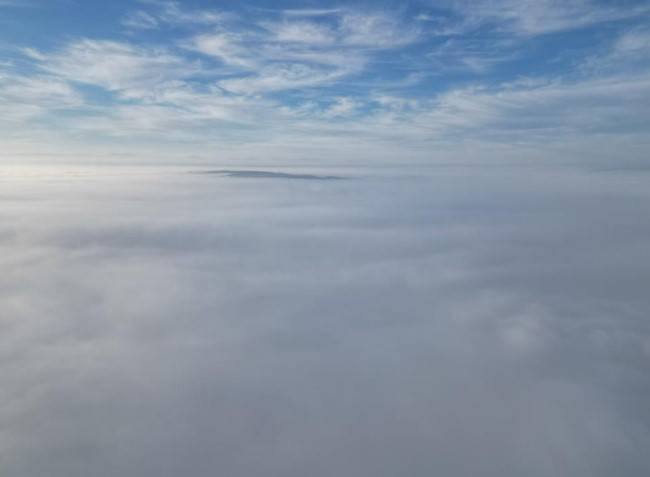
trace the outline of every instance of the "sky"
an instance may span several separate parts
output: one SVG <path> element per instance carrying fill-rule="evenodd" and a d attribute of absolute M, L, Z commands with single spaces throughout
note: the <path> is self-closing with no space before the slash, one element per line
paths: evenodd
<path fill-rule="evenodd" d="M 642 0 L 467 0 L 352 2 L 282 1 L 270 2 L 131 0 L 0 0 L 0 141 L 3 161 L 73 159 L 90 160 L 125 157 L 132 162 L 143 158 L 181 162 L 208 160 L 324 162 L 503 163 L 576 163 L 636 165 L 647 157 L 650 114 L 650 3 Z"/>

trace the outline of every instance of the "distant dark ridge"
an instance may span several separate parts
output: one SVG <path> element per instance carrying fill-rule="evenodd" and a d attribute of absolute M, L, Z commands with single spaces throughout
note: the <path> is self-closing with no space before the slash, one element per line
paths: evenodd
<path fill-rule="evenodd" d="M 208 171 L 198 172 L 201 174 L 217 174 L 231 177 L 248 178 L 265 178 L 288 179 L 326 180 L 336 180 L 343 179 L 342 177 L 332 176 L 326 176 L 306 174 L 295 174 L 274 172 L 262 171 L 230 170 L 217 170 L 213 171 Z"/>

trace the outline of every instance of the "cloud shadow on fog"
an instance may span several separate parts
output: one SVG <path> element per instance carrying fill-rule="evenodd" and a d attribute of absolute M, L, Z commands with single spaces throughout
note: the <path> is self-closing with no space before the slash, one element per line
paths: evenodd
<path fill-rule="evenodd" d="M 297 174 L 263 171 L 235 170 L 217 170 L 213 171 L 202 171 L 198 174 L 214 174 L 231 177 L 240 178 L 279 179 L 290 179 L 313 180 L 340 180 L 344 179 L 343 177 L 333 176 L 327 176 L 308 174 Z"/>

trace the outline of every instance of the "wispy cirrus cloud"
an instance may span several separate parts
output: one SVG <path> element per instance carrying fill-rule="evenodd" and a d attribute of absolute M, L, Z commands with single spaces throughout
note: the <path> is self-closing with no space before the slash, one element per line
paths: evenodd
<path fill-rule="evenodd" d="M 228 15 L 222 11 L 204 9 L 192 10 L 183 7 L 180 2 L 164 0 L 138 0 L 143 4 L 153 7 L 153 10 L 138 10 L 129 14 L 122 20 L 122 24 L 127 27 L 138 29 L 146 29 L 155 28 L 164 25 L 184 25 L 188 26 L 199 25 L 216 25 L 223 21 Z"/>
<path fill-rule="evenodd" d="M 465 71 L 479 74 L 487 72 L 500 64 L 517 58 L 522 54 L 516 43 L 509 39 L 463 39 L 451 38 L 438 45 L 426 55 L 431 62 L 436 74 L 443 74 L 455 71 Z"/>
<path fill-rule="evenodd" d="M 340 13 L 336 11 L 333 22 L 321 23 L 301 19 L 281 18 L 277 20 L 265 20 L 258 23 L 255 29 L 200 34 L 181 43 L 184 47 L 218 59 L 228 66 L 240 69 L 244 77 L 225 80 L 220 83 L 225 88 L 238 93 L 255 93 L 263 91 L 275 91 L 317 86 L 362 71 L 364 66 L 376 51 L 397 49 L 418 40 L 420 30 L 405 23 L 400 19 L 384 11 L 367 14 L 345 11 Z"/>
<path fill-rule="evenodd" d="M 131 13 L 125 17 L 122 21 L 123 25 L 129 28 L 140 29 L 151 29 L 156 28 L 160 26 L 160 20 L 156 16 L 152 14 L 142 10 L 138 10 L 138 11 Z"/>
<path fill-rule="evenodd" d="M 628 71 L 632 74 L 647 70 L 650 66 L 650 30 L 646 27 L 638 27 L 626 30 L 614 41 L 606 48 L 584 59 L 580 65 L 580 70 L 585 74 L 595 74 L 599 75 L 608 74 L 614 74 L 621 71 Z"/>
<path fill-rule="evenodd" d="M 136 88 L 141 88 L 192 76 L 199 71 L 198 65 L 188 61 L 184 58 L 170 53 L 164 49 L 138 47 L 128 43 L 105 40 L 96 40 L 84 39 L 70 44 L 55 53 L 49 55 L 31 52 L 32 56 L 39 60 L 38 67 L 49 73 L 73 82 L 92 84 L 114 91 L 125 91 Z"/>
<path fill-rule="evenodd" d="M 620 132 L 619 127 L 631 132 L 640 132 L 646 122 L 650 120 L 650 74 L 634 77 L 610 77 L 570 83 L 552 81 L 539 83 L 523 81 L 519 83 L 507 84 L 497 90 L 468 89 L 451 91 L 440 96 L 432 109 L 425 114 L 427 123 L 441 125 L 450 131 L 454 129 L 466 133 L 473 131 L 481 135 L 509 136 L 516 140 L 532 140 L 541 136 L 549 138 L 577 134 L 604 134 Z"/>
<path fill-rule="evenodd" d="M 216 83 L 221 87 L 230 92 L 245 94 L 254 94 L 273 91 L 291 90 L 301 88 L 314 87 L 325 84 L 331 83 L 349 73 L 343 69 L 328 69 L 297 63 L 299 64 L 289 64 L 269 65 L 255 75 L 241 78 L 223 80 Z"/>
<path fill-rule="evenodd" d="M 3 106 L 6 116 L 29 123 L 43 116 L 61 116 L 59 124 L 75 134 L 100 136 L 192 141 L 201 144 L 211 141 L 289 144 L 289 135 L 317 143 L 351 147 L 354 141 L 381 142 L 386 151 L 407 149 L 419 155 L 430 141 L 462 142 L 472 140 L 542 145 L 552 137 L 561 140 L 619 134 L 637 135 L 646 119 L 647 29 L 631 20 L 621 21 L 631 13 L 625 10 L 612 20 L 603 19 L 601 10 L 589 18 L 590 23 L 623 21 L 620 27 L 598 37 L 585 54 L 563 57 L 568 49 L 540 51 L 541 37 L 565 29 L 561 21 L 540 20 L 547 28 L 536 28 L 532 17 L 569 19 L 588 2 L 571 2 L 550 13 L 548 1 L 526 12 L 510 2 L 503 0 L 490 19 L 479 1 L 475 12 L 464 12 L 461 3 L 450 3 L 438 11 L 359 7 L 302 10 L 253 8 L 242 10 L 189 9 L 179 3 L 149 0 L 138 3 L 128 18 L 137 24 L 120 37 L 99 39 L 86 36 L 70 40 L 57 47 L 21 45 L 14 49 L 17 56 L 0 67 L 15 82 Z M 39 101 L 27 80 L 33 77 L 46 78 L 73 96 L 56 93 L 48 83 L 42 92 L 75 108 L 21 106 L 19 90 L 36 105 Z M 543 54 L 537 64 L 526 56 Z"/>
<path fill-rule="evenodd" d="M 83 107 L 83 100 L 80 94 L 66 81 L 54 76 L 42 76 L 26 77 L 14 74 L 0 73 L 0 99 L 1 123 L 9 127 L 15 127 L 19 129 L 28 121 L 49 117 L 54 118 L 58 112 Z"/>
<path fill-rule="evenodd" d="M 400 21 L 401 14 L 394 12 L 371 12 L 358 11 L 342 14 L 338 28 L 342 44 L 356 46 L 383 49 L 393 49 L 416 42 L 420 38 L 421 30 L 417 24 L 406 24 Z"/>
<path fill-rule="evenodd" d="M 457 1 L 453 0 L 442 3 L 429 2 L 432 6 L 445 7 L 459 14 L 456 20 L 456 27 L 447 30 L 451 33 L 466 31 L 488 26 L 504 32 L 510 31 L 521 35 L 532 36 L 567 30 L 573 30 L 597 24 L 615 21 L 647 14 L 650 10 L 650 6 L 645 2 L 624 2 L 620 4 L 587 0 L 568 0 L 564 1 L 552 0 L 500 0 L 494 1 L 482 0 Z"/>
<path fill-rule="evenodd" d="M 305 8 L 303 9 L 288 9 L 282 10 L 282 13 L 287 16 L 300 17 L 315 17 L 331 15 L 340 14 L 345 10 L 342 8 L 324 8 L 320 9 L 314 8 Z"/>
<path fill-rule="evenodd" d="M 29 0 L 0 0 L 0 7 L 27 7 L 34 6 L 33 2 Z"/>
<path fill-rule="evenodd" d="M 327 25 L 306 21 L 282 21 L 278 22 L 273 22 L 261 23 L 271 33 L 273 41 L 284 43 L 310 44 L 319 45 L 330 45 L 337 42 L 337 38 L 336 31 Z"/>

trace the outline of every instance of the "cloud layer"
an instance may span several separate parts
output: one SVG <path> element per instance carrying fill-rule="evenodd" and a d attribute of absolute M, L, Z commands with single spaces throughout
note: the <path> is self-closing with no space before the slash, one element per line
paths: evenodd
<path fill-rule="evenodd" d="M 41 168 L 7 169 L 3 175 L 0 298 L 2 337 L 0 474 L 14 477 L 157 476 L 392 476 L 396 475 L 609 477 L 613 474 L 643 477 L 649 473 L 650 417 L 648 406 L 650 349 L 647 248 L 650 201 L 645 174 L 553 168 L 441 168 L 353 170 L 274 170 L 278 172 L 344 176 L 340 181 L 239 178 L 190 173 L 191 169 Z"/>

